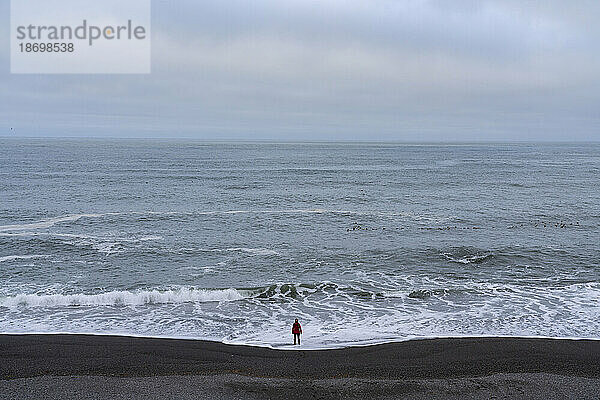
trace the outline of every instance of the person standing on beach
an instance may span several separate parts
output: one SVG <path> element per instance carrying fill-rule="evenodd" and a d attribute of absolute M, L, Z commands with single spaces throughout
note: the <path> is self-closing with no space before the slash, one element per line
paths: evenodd
<path fill-rule="evenodd" d="M 297 344 L 300 345 L 300 336 L 302 333 L 302 328 L 299 322 L 298 323 L 298 319 L 295 319 L 295 321 L 292 327 L 292 333 L 294 337 L 294 345 L 296 345 L 296 341 L 297 339 Z"/>

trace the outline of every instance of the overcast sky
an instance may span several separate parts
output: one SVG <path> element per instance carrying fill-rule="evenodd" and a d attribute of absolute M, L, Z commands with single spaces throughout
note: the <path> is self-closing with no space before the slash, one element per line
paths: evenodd
<path fill-rule="evenodd" d="M 431 0 L 221 0 L 155 0 L 152 4 L 152 75 L 10 75 L 9 44 L 9 0 L 0 0 L 0 136 L 190 137 L 204 139 L 461 141 L 486 140 L 600 140 L 600 0 L 525 0 L 439 1 Z"/>

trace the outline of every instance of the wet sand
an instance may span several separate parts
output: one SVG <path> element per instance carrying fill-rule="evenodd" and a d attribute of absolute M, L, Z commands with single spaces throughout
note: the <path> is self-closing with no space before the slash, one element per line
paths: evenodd
<path fill-rule="evenodd" d="M 578 340 L 505 338 L 461 338 L 421 340 L 333 350 L 305 350 L 291 351 L 231 345 L 207 341 L 78 335 L 0 335 L 0 399 L 58 398 L 75 399 L 116 398 L 180 398 L 248 399 L 281 398 L 363 399 L 367 398 L 450 399 L 528 398 L 533 399 L 598 398 L 600 391 L 600 341 Z"/>

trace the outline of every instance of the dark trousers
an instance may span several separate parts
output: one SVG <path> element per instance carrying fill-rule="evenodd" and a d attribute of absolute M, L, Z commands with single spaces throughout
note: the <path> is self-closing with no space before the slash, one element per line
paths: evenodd
<path fill-rule="evenodd" d="M 299 333 L 295 333 L 293 334 L 294 338 L 294 345 L 296 345 L 296 341 L 297 339 L 297 344 L 300 345 L 300 335 Z"/>

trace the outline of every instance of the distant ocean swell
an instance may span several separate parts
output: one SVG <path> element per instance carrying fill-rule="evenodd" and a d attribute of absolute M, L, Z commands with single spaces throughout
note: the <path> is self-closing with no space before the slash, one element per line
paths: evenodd
<path fill-rule="evenodd" d="M 32 231 L 50 228 L 56 225 L 72 223 L 84 219 L 131 216 L 145 217 L 159 217 L 168 219 L 177 216 L 208 216 L 221 215 L 223 216 L 241 214 L 324 214 L 345 215 L 350 216 L 355 215 L 410 218 L 415 220 L 438 221 L 448 220 L 454 217 L 439 217 L 428 215 L 420 215 L 408 213 L 392 211 L 366 211 L 344 210 L 318 209 L 291 209 L 267 210 L 233 210 L 211 211 L 172 212 L 142 211 L 118 212 L 94 213 L 87 213 L 66 215 L 18 224 L 14 224 L 0 225 L 0 232 L 5 232 Z"/>

